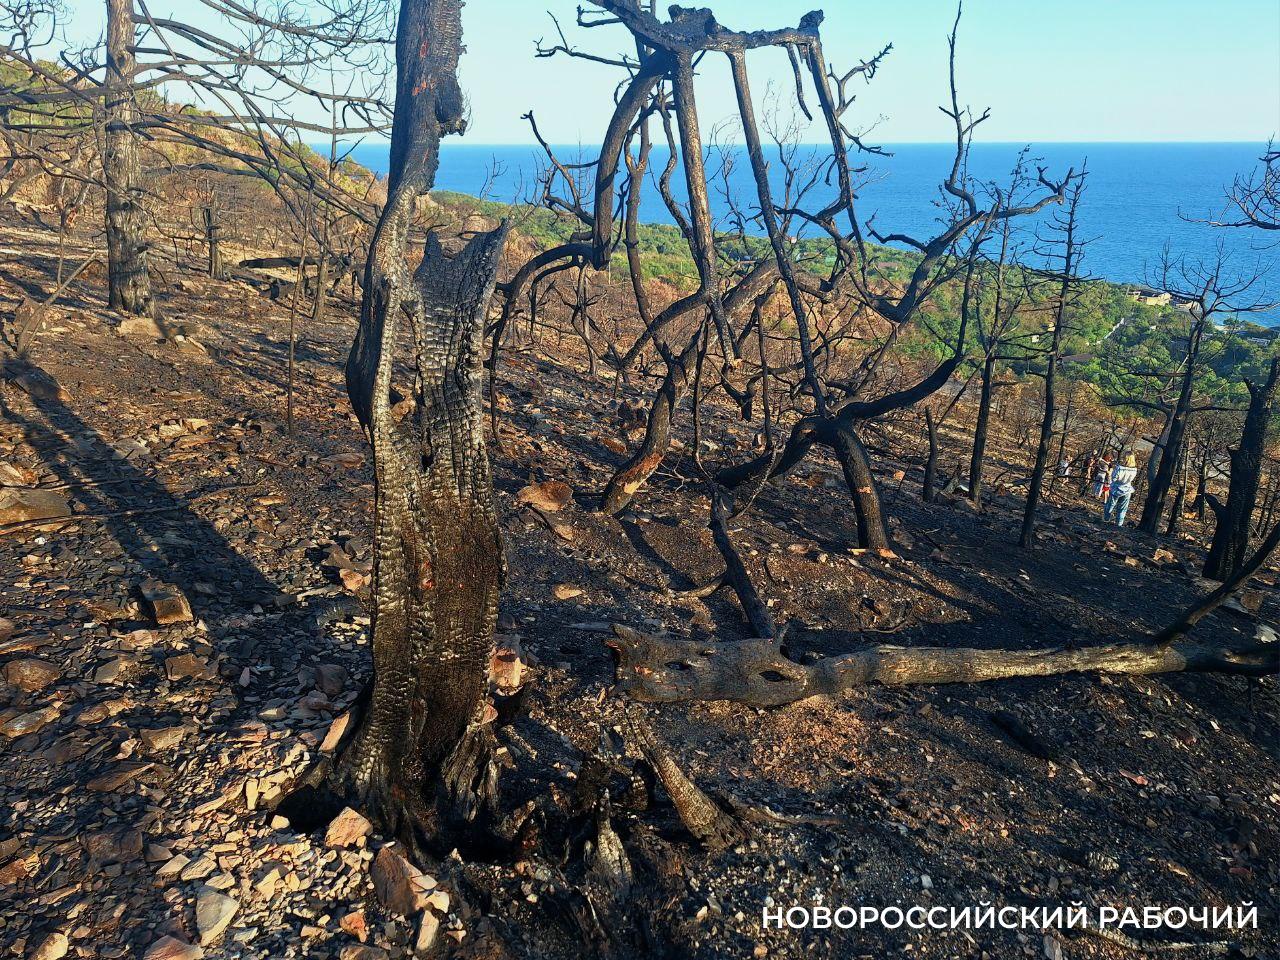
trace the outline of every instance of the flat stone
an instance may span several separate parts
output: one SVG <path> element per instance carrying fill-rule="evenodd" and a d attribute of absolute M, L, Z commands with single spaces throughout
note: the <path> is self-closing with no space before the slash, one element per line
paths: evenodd
<path fill-rule="evenodd" d="M 70 944 L 66 935 L 60 932 L 54 932 L 45 937 L 37 947 L 29 956 L 31 960 L 61 960 L 68 953 Z"/>
<path fill-rule="evenodd" d="M 212 887 L 204 886 L 197 895 L 196 908 L 196 923 L 201 945 L 207 946 L 217 940 L 226 929 L 239 909 L 239 903 L 231 897 L 221 893 Z"/>
<path fill-rule="evenodd" d="M 172 936 L 165 936 L 151 944 L 143 956 L 143 960 L 201 960 L 204 956 L 204 949 L 198 945 L 187 943 Z"/>
<path fill-rule="evenodd" d="M 44 727 L 58 718 L 59 712 L 57 708 L 50 706 L 42 709 L 18 715 L 0 725 L 0 734 L 14 739 L 38 732 Z"/>
<path fill-rule="evenodd" d="M 68 499 L 53 491 L 34 489 L 19 489 L 7 488 L 0 490 L 0 525 L 5 524 L 68 517 L 72 513 Z"/>
<path fill-rule="evenodd" d="M 372 827 L 369 821 L 353 809 L 346 807 L 331 821 L 326 831 L 324 842 L 326 846 L 340 848 L 360 846 L 372 831 Z"/>
<path fill-rule="evenodd" d="M 156 321 L 151 316 L 127 315 L 122 317 L 115 327 L 115 332 L 121 336 L 142 337 L 158 340 L 165 338 L 165 333 Z"/>
<path fill-rule="evenodd" d="M 342 666 L 335 664 L 320 664 L 315 669 L 316 685 L 327 697 L 334 698 L 340 696 L 345 690 L 348 679 L 348 671 Z"/>
<path fill-rule="evenodd" d="M 123 657 L 116 657 L 101 665 L 95 670 L 93 678 L 96 683 L 105 684 L 114 684 L 120 679 L 131 662 Z"/>
<path fill-rule="evenodd" d="M 174 681 L 190 678 L 208 679 L 211 673 L 208 663 L 200 657 L 191 653 L 165 658 L 165 672 L 169 680 Z"/>
<path fill-rule="evenodd" d="M 425 954 L 434 944 L 439 932 L 440 926 L 439 919 L 430 911 L 425 911 L 421 917 L 415 943 L 415 952 L 419 955 Z"/>
<path fill-rule="evenodd" d="M 88 856 L 92 867 L 97 868 L 110 863 L 122 863 L 136 861 L 143 856 L 143 842 L 142 833 L 137 830 L 103 831 L 81 834 L 80 841 Z"/>
<path fill-rule="evenodd" d="M 187 865 L 180 874 L 182 881 L 201 880 L 211 875 L 217 868 L 217 864 L 214 858 L 208 854 L 204 854 L 196 860 Z"/>
<path fill-rule="evenodd" d="M 529 505 L 546 512 L 555 512 L 560 510 L 572 500 L 573 491 L 569 485 L 561 481 L 551 480 L 522 487 L 516 494 L 516 503 L 523 505 Z"/>
<path fill-rule="evenodd" d="M 8 662 L 4 667 L 4 680 L 11 685 L 28 692 L 33 692 L 44 688 L 61 677 L 62 671 L 60 666 L 49 661 L 36 658 L 26 658 Z"/>
<path fill-rule="evenodd" d="M 377 897 L 387 910 L 407 916 L 413 916 L 427 905 L 429 893 L 437 886 L 435 879 L 423 873 L 401 856 L 393 846 L 386 846 L 379 851 L 371 867 L 371 876 Z"/>
<path fill-rule="evenodd" d="M 386 950 L 374 946 L 359 944 L 352 944 L 343 947 L 339 954 L 339 960 L 388 960 L 389 955 Z"/>
<path fill-rule="evenodd" d="M 156 870 L 158 877 L 166 878 L 179 875 L 191 862 L 189 857 L 180 853 L 175 855 Z"/>
<path fill-rule="evenodd" d="M 139 735 L 146 747 L 151 750 L 166 750 L 178 744 L 189 733 L 189 728 L 184 725 L 177 725 L 168 727 L 144 729 L 139 731 Z"/>
<path fill-rule="evenodd" d="M 119 790 L 128 785 L 139 776 L 152 768 L 155 764 L 136 762 L 125 762 L 89 781 L 86 785 L 87 789 L 99 792 L 113 792 Z"/>
<path fill-rule="evenodd" d="M 190 605 L 186 597 L 176 585 L 150 579 L 143 582 L 140 587 L 144 599 L 147 603 L 152 617 L 158 625 L 165 625 L 190 622 L 194 619 Z"/>
<path fill-rule="evenodd" d="M 348 711 L 334 718 L 329 727 L 319 748 L 320 752 L 331 753 L 336 749 L 347 729 L 351 716 Z"/>
<path fill-rule="evenodd" d="M 82 726 L 90 726 L 101 722 L 123 711 L 128 708 L 128 702 L 123 699 L 105 701 L 87 706 L 77 715 L 76 722 Z"/>

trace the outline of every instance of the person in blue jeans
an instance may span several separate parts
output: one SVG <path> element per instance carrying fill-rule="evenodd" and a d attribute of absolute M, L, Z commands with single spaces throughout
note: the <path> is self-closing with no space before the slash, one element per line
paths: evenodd
<path fill-rule="evenodd" d="M 1122 459 L 1113 469 L 1110 476 L 1110 491 L 1105 504 L 1104 513 L 1104 522 L 1114 521 L 1117 527 L 1123 527 L 1134 490 L 1134 481 L 1137 475 L 1136 458 L 1131 452 Z"/>

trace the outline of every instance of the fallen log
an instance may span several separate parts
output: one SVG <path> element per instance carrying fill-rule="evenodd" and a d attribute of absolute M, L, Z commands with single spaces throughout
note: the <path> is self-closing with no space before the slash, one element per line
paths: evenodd
<path fill-rule="evenodd" d="M 1022 650 L 929 647 L 875 646 L 804 665 L 784 657 L 776 640 L 756 639 L 722 643 L 696 641 L 644 634 L 622 625 L 613 625 L 614 635 L 605 642 L 616 652 L 618 688 L 636 700 L 659 702 L 729 700 L 762 707 L 780 706 L 813 696 L 836 696 L 869 683 L 892 686 L 973 682 L 1090 671 L 1141 675 L 1174 672 L 1219 672 L 1255 676 L 1280 673 L 1280 639 L 1272 628 L 1260 624 L 1253 641 L 1227 648 L 1182 637 L 1170 643 L 1116 643 L 1068 649 Z"/>

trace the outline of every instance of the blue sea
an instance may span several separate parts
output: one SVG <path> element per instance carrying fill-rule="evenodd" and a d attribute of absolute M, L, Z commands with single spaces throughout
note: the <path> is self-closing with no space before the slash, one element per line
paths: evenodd
<path fill-rule="evenodd" d="M 1193 260 L 1213 258 L 1217 243 L 1225 243 L 1235 270 L 1248 273 L 1260 265 L 1271 270 L 1263 286 L 1268 300 L 1280 300 L 1280 247 L 1260 230 L 1216 228 L 1197 221 L 1218 218 L 1224 210 L 1224 189 L 1235 176 L 1254 169 L 1265 145 L 1244 143 L 1048 143 L 1031 146 L 1030 154 L 1054 178 L 1087 162 L 1089 178 L 1081 209 L 1083 232 L 1088 239 L 1083 268 L 1089 275 L 1114 282 L 1141 283 L 1151 279 L 1167 243 L 1173 254 Z M 863 221 L 874 214 L 876 228 L 883 234 L 896 232 L 926 238 L 937 231 L 939 184 L 950 168 L 952 145 L 915 143 L 885 146 L 891 156 L 863 156 L 869 169 L 860 176 L 858 211 Z M 533 198 L 545 159 L 535 146 L 470 144 L 445 141 L 435 187 L 508 202 Z M 728 148 L 728 177 L 720 177 L 725 162 L 714 153 L 709 160 L 713 209 L 723 219 L 729 207 L 724 194 L 735 195 L 742 210 L 751 209 L 755 183 L 742 148 Z M 1023 144 L 979 143 L 972 147 L 968 170 L 979 180 L 1004 184 Z M 355 147 L 352 157 L 380 174 L 387 169 L 387 146 L 369 143 Z M 673 222 L 654 187 L 647 190 L 641 217 L 647 222 Z M 557 156 L 564 162 L 594 159 L 595 147 L 557 146 Z M 820 182 L 805 205 L 816 209 L 835 189 Z M 666 151 L 655 146 L 650 168 L 658 171 L 666 161 Z M 1253 316 L 1268 324 L 1280 324 L 1280 309 Z M 780 164 L 771 165 L 777 196 L 782 190 Z M 672 182 L 683 200 L 683 185 L 678 171 Z"/>

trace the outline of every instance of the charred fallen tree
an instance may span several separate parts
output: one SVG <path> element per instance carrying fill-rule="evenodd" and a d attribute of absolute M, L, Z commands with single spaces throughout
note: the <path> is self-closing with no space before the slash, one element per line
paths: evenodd
<path fill-rule="evenodd" d="M 1276 673 L 1280 666 L 1280 643 L 1269 629 L 1249 643 L 1230 648 L 1182 638 L 1172 643 L 1119 643 L 1067 649 L 1032 650 L 984 649 L 880 645 L 802 665 L 784 656 L 776 640 L 754 639 L 724 643 L 710 643 L 642 634 L 619 624 L 608 643 L 618 654 L 617 679 L 620 690 L 638 701 L 728 700 L 763 707 L 780 706 L 813 696 L 837 696 L 866 685 L 900 686 L 974 682 L 1080 672 L 1151 674 L 1185 671 L 1218 672 L 1258 676 Z"/>
<path fill-rule="evenodd" d="M 1141 641 L 1036 650 L 986 649 L 879 645 L 806 664 L 797 663 L 783 653 L 781 635 L 726 643 L 704 642 L 644 634 L 617 623 L 608 644 L 617 656 L 617 687 L 634 699 L 661 702 L 688 700 L 729 700 L 759 706 L 778 706 L 815 696 L 838 696 L 859 687 L 874 684 L 890 686 L 975 682 L 1078 672 L 1100 672 L 1144 675 L 1177 672 L 1212 672 L 1257 676 L 1280 674 L 1280 634 L 1260 623 L 1254 638 L 1227 646 L 1189 638 L 1189 631 L 1238 592 L 1266 564 L 1280 544 L 1280 527 L 1277 523 L 1257 549 L 1220 587 L 1187 608 L 1164 629 Z"/>

